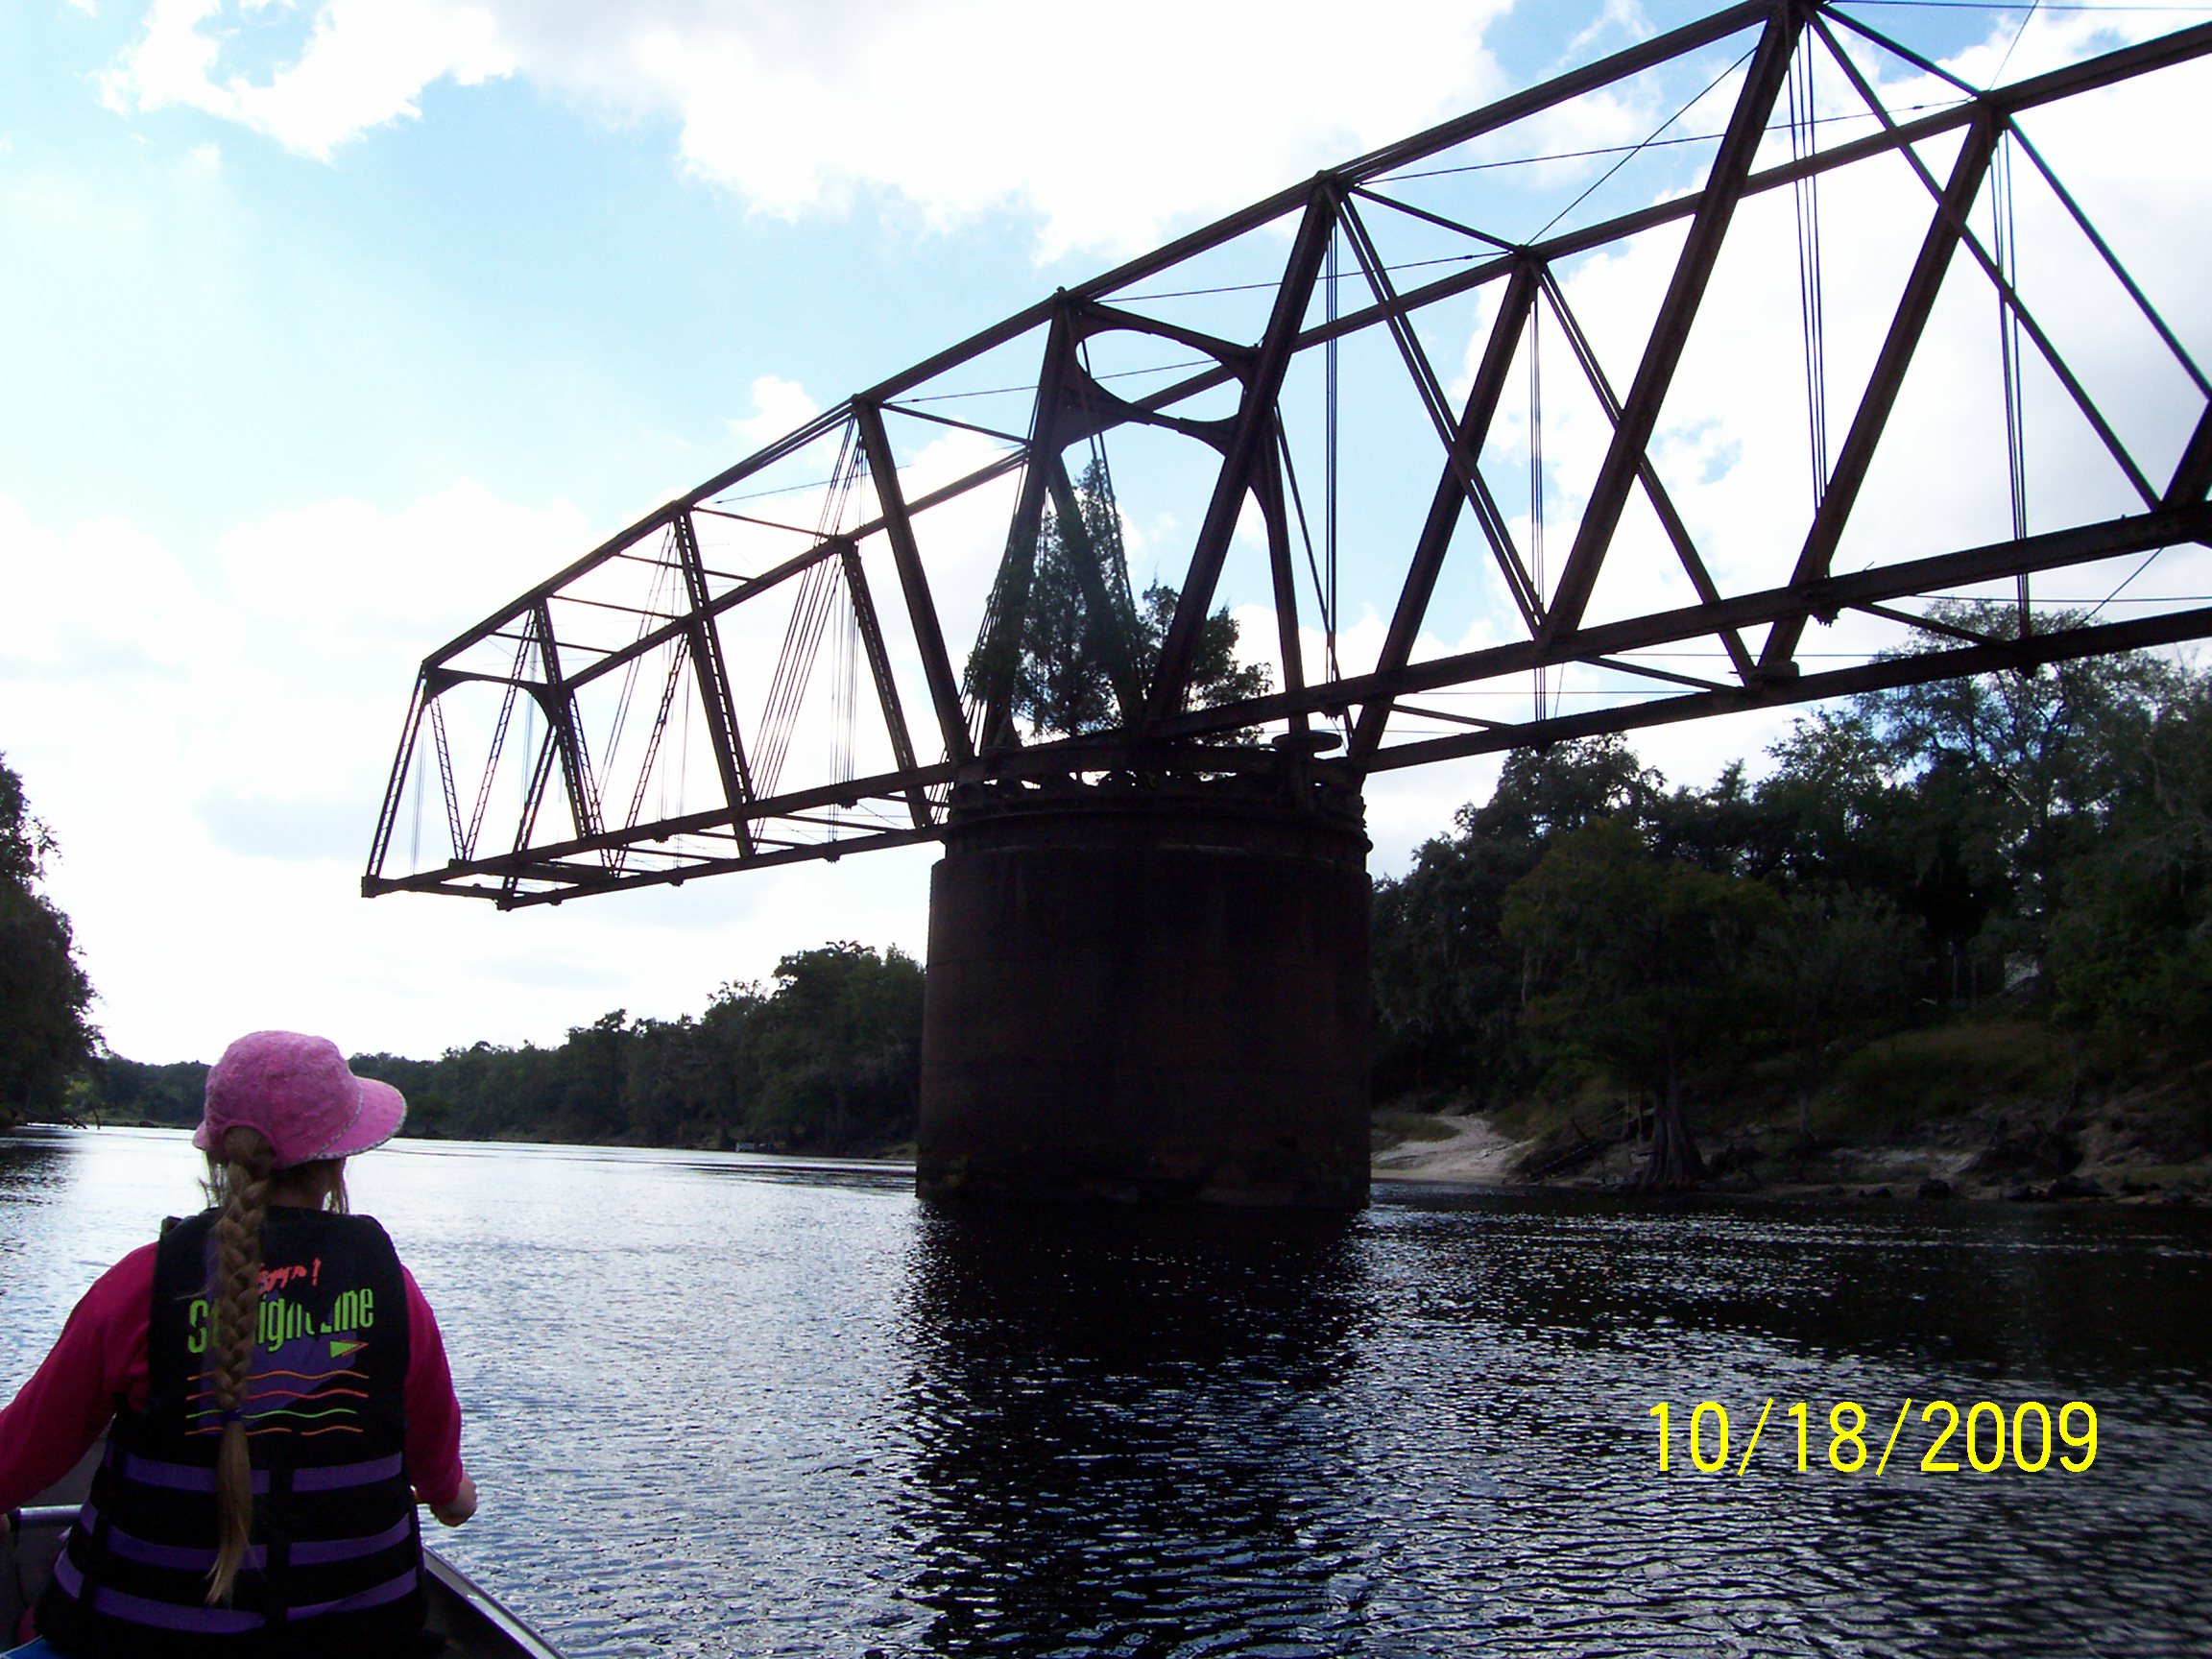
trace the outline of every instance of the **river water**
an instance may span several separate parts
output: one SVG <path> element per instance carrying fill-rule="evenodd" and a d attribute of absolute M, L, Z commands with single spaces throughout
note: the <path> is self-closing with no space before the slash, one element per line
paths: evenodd
<path fill-rule="evenodd" d="M 1257 1215 L 963 1214 L 918 1206 L 904 1170 L 738 1156 L 405 1142 L 354 1162 L 354 1206 L 382 1219 L 440 1312 L 483 1497 L 476 1522 L 436 1541 L 573 1655 L 2183 1655 L 2212 1652 L 2212 1215 L 2191 1209 L 1630 1201 L 1380 1189 L 1372 1209 L 1326 1223 Z M 109 1262 L 199 1201 L 185 1138 L 151 1131 L 38 1131 L 0 1141 L 0 1392 L 29 1375 L 82 1288 Z M 1864 1408 L 1864 1466 L 1835 1403 Z M 1948 1400 L 1977 1431 L 1921 1411 Z"/>

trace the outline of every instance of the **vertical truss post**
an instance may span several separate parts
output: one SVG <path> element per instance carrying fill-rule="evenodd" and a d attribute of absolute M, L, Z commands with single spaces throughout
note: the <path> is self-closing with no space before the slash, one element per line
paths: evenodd
<path fill-rule="evenodd" d="M 1245 496 L 1252 487 L 1263 445 L 1273 443 L 1279 395 L 1328 246 L 1333 237 L 1339 204 L 1339 187 L 1326 177 L 1313 185 L 1266 327 L 1246 375 L 1238 413 L 1178 604 L 1165 639 L 1147 713 L 1148 723 L 1166 719 L 1180 710 L 1189 688 L 1203 627 Z"/>
<path fill-rule="evenodd" d="M 837 544 L 855 618 L 899 770 L 909 777 L 919 768 L 888 658 L 878 618 L 857 547 L 851 540 L 840 539 Z M 926 790 L 914 784 L 906 790 L 913 824 L 922 830 L 931 826 L 933 819 Z"/>
<path fill-rule="evenodd" d="M 1279 651 L 1284 670 L 1285 691 L 1294 696 L 1304 691 L 1305 684 L 1295 572 L 1292 558 L 1284 479 L 1278 451 L 1272 447 L 1256 480 L 1266 533 L 1277 623 Z M 1309 715 L 1301 709 L 1289 715 L 1289 730 L 1301 733 L 1310 730 Z"/>
<path fill-rule="evenodd" d="M 1607 550 L 1616 532 L 1756 154 L 1785 79 L 1803 25 L 1801 0 L 1779 0 L 1763 34 L 1614 434 L 1596 479 L 1542 634 L 1548 645 L 1578 628 Z"/>
<path fill-rule="evenodd" d="M 709 742 L 741 856 L 755 852 L 750 826 L 742 811 L 756 798 L 744 753 L 724 655 L 708 608 L 709 598 L 703 559 L 689 512 L 675 513 L 671 525 L 684 583 L 688 613 L 685 622 L 689 648 Z"/>
<path fill-rule="evenodd" d="M 974 757 L 956 680 L 952 674 L 939 618 L 927 582 L 880 410 L 876 404 L 855 398 L 853 409 L 897 570 L 907 613 L 948 757 L 960 762 Z"/>
<path fill-rule="evenodd" d="M 991 683 L 974 687 L 981 706 L 977 748 L 986 749 L 1012 742 L 1012 696 L 1050 470 L 1047 462 L 1057 457 L 1068 366 L 1074 350 L 1075 335 L 1070 324 L 1070 305 L 1063 292 L 1055 305 L 1047 335 L 1020 494 L 985 623 L 984 664 Z"/>
<path fill-rule="evenodd" d="M 597 794 L 584 736 L 577 720 L 573 695 L 563 675 L 547 600 L 541 598 L 533 608 L 540 632 L 540 653 L 546 676 L 542 701 L 561 763 L 565 786 L 577 834 L 587 837 L 599 835 L 601 828 Z"/>
<path fill-rule="evenodd" d="M 1791 586 L 1800 588 L 1824 578 L 1863 485 L 1962 233 L 1966 210 L 1978 193 L 1994 153 L 2002 119 L 1984 108 L 1967 129 L 1941 199 L 1908 280 L 1791 577 Z M 1762 650 L 1759 672 L 1768 676 L 1791 672 L 1805 620 L 1800 617 L 1776 621 Z"/>
<path fill-rule="evenodd" d="M 1382 677 L 1403 669 L 1409 661 L 1463 503 L 1471 500 L 1462 476 L 1475 470 L 1538 290 L 1539 275 L 1532 263 L 1518 265 L 1507 283 L 1484 353 L 1452 440 L 1452 449 L 1438 482 L 1374 672 Z M 1363 705 L 1347 751 L 1354 759 L 1372 755 L 1379 747 L 1391 707 L 1386 699 Z M 1509 589 L 1532 630 L 1536 623 L 1535 600 L 1519 583 L 1517 566 L 1502 560 Z"/>

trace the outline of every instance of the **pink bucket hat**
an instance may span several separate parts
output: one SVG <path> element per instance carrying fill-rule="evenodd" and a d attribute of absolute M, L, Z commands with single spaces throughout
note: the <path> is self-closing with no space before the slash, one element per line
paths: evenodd
<path fill-rule="evenodd" d="M 281 1169 L 315 1160 L 349 1156 L 379 1145 L 397 1132 L 405 1118 L 405 1102 L 398 1091 L 384 1083 L 351 1074 L 340 1050 L 328 1040 L 291 1032 L 260 1030 L 234 1041 L 207 1073 L 204 1118 L 193 1142 L 202 1151 L 219 1152 L 225 1132 L 239 1125 L 258 1130 L 274 1148 L 273 1168 Z"/>

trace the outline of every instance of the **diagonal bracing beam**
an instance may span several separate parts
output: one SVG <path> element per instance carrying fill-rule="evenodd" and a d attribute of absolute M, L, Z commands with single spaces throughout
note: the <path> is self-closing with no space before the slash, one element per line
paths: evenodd
<path fill-rule="evenodd" d="M 1797 587 L 1825 577 L 1861 491 L 1960 240 L 1967 208 L 1988 170 L 2000 130 L 1997 116 L 1987 112 L 1967 130 L 1938 207 L 1915 261 L 1798 559 L 1791 581 Z M 1768 635 L 1759 664 L 1762 674 L 1771 676 L 1794 673 L 1794 654 L 1804 627 L 1802 620 L 1778 622 Z"/>
<path fill-rule="evenodd" d="M 1451 439 L 1451 452 L 1439 479 L 1378 661 L 1378 672 L 1386 675 L 1403 667 L 1409 661 L 1463 503 L 1472 500 L 1464 480 L 1476 467 L 1539 287 L 1535 267 L 1523 262 L 1510 278 L 1468 397 Z M 1375 753 L 1391 710 L 1385 700 L 1364 704 L 1348 747 L 1354 760 Z M 1497 550 L 1507 586 L 1533 633 L 1538 602 L 1517 563 L 1506 559 L 1502 548 Z"/>
<path fill-rule="evenodd" d="M 1578 627 L 1645 455 L 1733 215 L 1788 72 L 1804 19 L 1797 0 L 1780 0 L 1763 32 L 1644 354 L 1597 477 L 1543 628 L 1551 639 Z"/>
<path fill-rule="evenodd" d="M 1158 722 L 1179 710 L 1188 696 L 1200 636 L 1243 503 L 1253 487 L 1255 471 L 1272 441 L 1278 398 L 1334 225 L 1340 198 L 1336 184 L 1324 178 L 1310 191 L 1264 333 L 1248 371 L 1234 427 L 1194 547 L 1191 563 L 1163 645 L 1147 711 L 1147 722 Z"/>
<path fill-rule="evenodd" d="M 754 788 L 746 759 L 721 641 L 709 610 L 706 572 L 694 526 L 687 512 L 678 512 L 671 522 L 689 612 L 685 620 L 688 651 L 696 676 L 702 712 L 722 790 L 731 812 L 737 813 L 754 798 Z M 748 828 L 741 817 L 735 820 L 741 852 L 752 852 Z"/>

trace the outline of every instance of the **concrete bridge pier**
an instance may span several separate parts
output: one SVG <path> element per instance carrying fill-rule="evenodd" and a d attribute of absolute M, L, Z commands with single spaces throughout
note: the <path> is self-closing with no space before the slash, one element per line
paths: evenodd
<path fill-rule="evenodd" d="M 1368 1194 L 1369 1023 L 1367 845 L 1356 792 L 1315 784 L 1288 758 L 1278 776 L 996 786 L 956 800 L 946 853 L 933 871 L 916 1186 L 924 1198 L 990 1201 L 1104 1200 L 1358 1208 Z"/>

